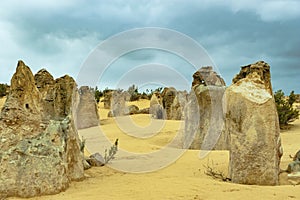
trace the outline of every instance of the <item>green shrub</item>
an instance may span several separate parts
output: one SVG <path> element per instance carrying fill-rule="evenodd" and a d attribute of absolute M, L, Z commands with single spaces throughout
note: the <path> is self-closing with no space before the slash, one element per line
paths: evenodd
<path fill-rule="evenodd" d="M 154 90 L 152 89 L 148 90 L 150 89 L 146 89 L 146 93 L 148 97 L 148 99 L 152 99 L 151 98 L 154 93 L 158 93 L 161 94 L 164 88 L 163 87 L 159 87 Z"/>
<path fill-rule="evenodd" d="M 6 94 L 8 86 L 7 84 L 0 84 L 0 98 L 6 96 Z"/>
<path fill-rule="evenodd" d="M 299 118 L 299 111 L 293 108 L 293 105 L 296 100 L 295 96 L 294 91 L 291 92 L 288 98 L 287 98 L 284 96 L 284 92 L 281 90 L 279 90 L 275 92 L 274 96 L 277 109 L 280 127 L 281 129 L 286 128 L 289 123 Z"/>
<path fill-rule="evenodd" d="M 118 139 L 116 139 L 115 142 L 111 147 L 107 153 L 107 149 L 105 149 L 105 154 L 104 159 L 106 165 L 110 160 L 111 160 L 115 158 L 115 154 L 117 153 L 118 149 Z"/>
<path fill-rule="evenodd" d="M 102 94 L 104 93 L 99 90 L 98 89 L 97 85 L 94 92 L 95 98 L 95 99 L 97 102 L 98 104 L 100 100 L 100 98 L 104 95 Z"/>
<path fill-rule="evenodd" d="M 138 87 L 134 85 L 133 85 L 129 87 L 127 91 L 129 93 L 130 97 L 130 101 L 136 101 L 140 99 L 141 95 L 138 91 Z"/>
<path fill-rule="evenodd" d="M 144 92 L 142 93 L 140 98 L 143 99 L 149 100 L 149 99 L 148 95 Z"/>

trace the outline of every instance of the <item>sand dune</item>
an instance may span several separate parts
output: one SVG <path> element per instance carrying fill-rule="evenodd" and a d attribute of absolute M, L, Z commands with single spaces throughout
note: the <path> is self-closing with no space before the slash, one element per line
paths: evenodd
<path fill-rule="evenodd" d="M 186 200 L 191 199 L 262 199 L 300 199 L 300 186 L 285 185 L 277 186 L 263 186 L 241 185 L 224 182 L 212 178 L 204 174 L 207 164 L 216 170 L 227 174 L 229 153 L 226 151 L 211 151 L 205 159 L 199 159 L 199 151 L 193 150 L 183 151 L 179 148 L 180 142 L 177 138 L 173 144 L 168 146 L 175 137 L 181 134 L 182 126 L 182 122 L 178 121 L 171 121 L 161 122 L 153 120 L 147 115 L 135 115 L 128 118 L 118 118 L 120 119 L 107 118 L 108 110 L 103 109 L 103 105 L 99 103 L 100 114 L 101 122 L 100 120 L 101 127 L 96 127 L 80 131 L 80 134 L 87 139 L 87 145 L 88 153 L 92 153 L 98 151 L 103 154 L 105 148 L 108 148 L 115 139 L 119 137 L 120 143 L 120 149 L 115 159 L 108 166 L 90 169 L 85 172 L 87 177 L 85 181 L 72 183 L 69 189 L 59 194 L 55 195 L 32 198 L 30 199 L 42 199 L 47 200 L 68 199 L 72 200 L 81 199 L 178 199 Z M 285 169 L 290 160 L 289 155 L 294 153 L 300 149 L 299 143 L 300 139 L 300 120 L 296 120 L 292 128 L 287 131 L 283 131 L 281 135 L 284 151 L 282 159 L 281 167 Z M 129 171 L 133 169 L 145 169 L 154 168 L 161 162 L 162 169 L 156 171 L 145 173 L 128 173 L 113 169 L 117 168 L 125 169 Z M 178 153 L 183 153 L 178 160 L 173 160 L 169 166 L 165 167 L 163 161 L 173 156 Z M 132 103 L 137 105 L 141 108 L 147 107 L 149 102 L 144 100 Z M 127 124 L 129 119 L 137 125 L 134 127 Z M 156 126 L 160 127 L 158 133 L 152 130 Z M 160 152 L 159 156 L 153 159 L 155 152 Z M 129 132 L 129 134 L 124 134 L 124 130 Z M 164 148 L 168 150 L 165 152 L 161 152 Z M 3 101 L 0 98 L 0 106 Z"/>

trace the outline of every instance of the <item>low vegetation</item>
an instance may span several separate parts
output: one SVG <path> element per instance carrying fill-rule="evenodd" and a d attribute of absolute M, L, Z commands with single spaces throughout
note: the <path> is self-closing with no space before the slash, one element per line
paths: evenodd
<path fill-rule="evenodd" d="M 284 92 L 281 90 L 279 90 L 275 92 L 274 96 L 277 109 L 280 127 L 281 129 L 285 129 L 288 128 L 289 123 L 290 123 L 299 118 L 299 111 L 293 107 L 293 103 L 294 104 L 296 100 L 296 96 L 294 93 L 294 91 L 292 91 L 288 97 L 285 97 Z"/>
<path fill-rule="evenodd" d="M 138 87 L 134 85 L 133 85 L 129 87 L 127 91 L 130 96 L 130 101 L 136 101 L 140 99 L 141 95 L 138 91 Z"/>
<path fill-rule="evenodd" d="M 97 102 L 98 104 L 100 100 L 100 99 L 103 95 L 103 92 L 97 89 L 99 88 L 97 87 L 94 89 L 95 99 Z"/>
<path fill-rule="evenodd" d="M 108 152 L 106 148 L 105 150 L 104 161 L 105 163 L 103 164 L 106 164 L 111 160 L 115 158 L 115 154 L 117 153 L 118 149 L 118 140 L 117 138 L 114 144 L 113 144 L 109 150 Z"/>
<path fill-rule="evenodd" d="M 136 101 L 142 99 L 147 99 L 147 100 L 151 99 L 152 95 L 157 92 L 160 93 L 162 92 L 163 88 L 164 87 L 159 87 L 153 90 L 154 89 L 146 89 L 146 91 L 140 92 L 139 91 L 137 86 L 133 84 L 133 85 L 128 88 L 127 91 L 123 91 L 123 89 L 118 89 L 115 91 L 122 92 L 126 92 L 129 94 L 130 98 L 129 100 L 132 101 Z M 97 88 L 99 87 L 95 87 L 95 89 L 92 88 L 90 89 L 94 90 L 95 98 L 97 102 L 97 103 L 101 100 L 99 99 L 103 97 L 109 92 L 114 90 L 106 88 L 102 91 Z"/>
<path fill-rule="evenodd" d="M 6 96 L 7 92 L 8 86 L 7 84 L 0 84 L 0 98 L 1 98 L 5 96 Z"/>
<path fill-rule="evenodd" d="M 226 182 L 230 182 L 232 180 L 226 176 L 224 172 L 219 171 L 215 169 L 214 168 L 213 164 L 212 162 L 212 166 L 208 164 L 206 165 L 204 165 L 205 171 L 204 173 L 207 175 L 212 177 L 212 178 Z"/>

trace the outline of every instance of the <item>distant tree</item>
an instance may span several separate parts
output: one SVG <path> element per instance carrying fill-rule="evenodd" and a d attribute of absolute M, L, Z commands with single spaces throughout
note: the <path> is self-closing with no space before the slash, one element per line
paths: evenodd
<path fill-rule="evenodd" d="M 157 92 L 161 93 L 163 91 L 163 87 L 159 87 L 155 89 L 155 92 Z"/>
<path fill-rule="evenodd" d="M 128 88 L 127 92 L 129 93 L 130 97 L 130 101 L 135 101 L 139 100 L 139 99 L 141 95 L 140 93 L 139 95 L 138 88 L 138 87 L 133 84 L 133 85 Z"/>
<path fill-rule="evenodd" d="M 159 87 L 153 90 L 153 89 L 148 90 L 150 89 L 146 89 L 146 93 L 148 97 L 148 99 L 152 99 L 151 98 L 154 93 L 161 93 L 163 91 L 163 87 Z"/>
<path fill-rule="evenodd" d="M 149 100 L 149 95 L 148 97 L 147 93 L 143 92 L 141 95 L 141 99 L 144 99 Z"/>
<path fill-rule="evenodd" d="M 7 84 L 0 84 L 0 98 L 6 96 L 6 94 L 8 86 Z"/>
<path fill-rule="evenodd" d="M 114 90 L 107 90 L 109 91 L 113 91 L 117 93 L 122 93 L 124 90 L 120 88 L 118 88 Z"/>
<path fill-rule="evenodd" d="M 104 95 L 111 90 L 107 87 L 103 90 L 103 95 Z"/>
<path fill-rule="evenodd" d="M 96 100 L 98 104 L 100 100 L 100 99 L 103 95 L 103 91 L 102 93 L 99 89 L 98 91 L 98 87 L 96 86 L 94 92 L 95 96 L 95 100 Z"/>
<path fill-rule="evenodd" d="M 291 92 L 287 100 L 286 97 L 285 99 L 284 92 L 281 90 L 279 90 L 275 92 L 274 96 L 277 109 L 280 126 L 281 129 L 283 129 L 287 127 L 288 123 L 292 122 L 297 119 L 299 118 L 299 111 L 293 108 L 293 103 L 294 103 L 296 99 L 294 93 L 294 91 Z"/>

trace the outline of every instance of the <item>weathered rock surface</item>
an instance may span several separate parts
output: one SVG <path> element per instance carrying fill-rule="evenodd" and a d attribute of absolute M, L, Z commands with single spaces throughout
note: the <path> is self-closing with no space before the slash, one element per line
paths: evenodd
<path fill-rule="evenodd" d="M 188 101 L 187 107 L 185 110 L 185 140 L 189 141 L 192 140 L 190 148 L 192 149 L 213 150 L 229 150 L 229 141 L 227 132 L 224 131 L 224 120 L 225 122 L 222 99 L 225 91 L 225 83 L 223 79 L 210 67 L 201 67 L 193 76 L 192 90 L 189 96 Z M 187 142 L 183 142 L 185 147 Z"/>
<path fill-rule="evenodd" d="M 53 76 L 45 69 L 40 69 L 34 76 L 34 78 L 36 86 L 40 91 L 41 92 L 45 92 L 50 88 L 48 87 L 52 87 L 55 82 Z"/>
<path fill-rule="evenodd" d="M 286 171 L 288 173 L 287 175 L 287 179 L 289 183 L 295 185 L 299 185 L 300 183 L 300 161 L 298 160 L 296 160 L 290 163 L 289 164 Z"/>
<path fill-rule="evenodd" d="M 134 105 L 128 105 L 130 106 L 125 106 L 124 110 L 121 112 L 123 112 L 122 115 L 119 115 L 115 116 L 114 113 L 114 111 L 113 113 L 111 109 L 108 113 L 108 117 L 114 117 L 121 116 L 130 115 L 141 114 L 145 114 L 146 111 L 147 113 L 147 110 L 140 110 L 138 106 Z M 148 109 L 148 114 L 149 114 L 149 110 Z"/>
<path fill-rule="evenodd" d="M 196 96 L 196 100 L 198 104 L 199 114 L 199 127 L 196 133 L 195 138 L 191 145 L 190 149 L 215 150 L 228 150 L 230 145 L 229 142 L 228 134 L 224 131 L 225 127 L 225 120 L 224 116 L 222 99 L 225 91 L 225 87 L 217 86 L 211 86 L 197 85 L 193 87 Z"/>
<path fill-rule="evenodd" d="M 162 95 L 162 100 L 163 106 L 165 110 L 166 114 L 166 119 L 172 119 L 171 116 L 171 108 L 175 98 L 177 96 L 177 92 L 175 88 L 171 87 L 169 88 L 165 88 Z"/>
<path fill-rule="evenodd" d="M 101 167 L 99 166 L 104 166 L 105 164 L 105 163 L 104 159 L 102 155 L 98 153 L 96 153 L 91 155 L 90 154 L 89 158 L 86 159 L 86 160 L 89 164 L 90 166 Z"/>
<path fill-rule="evenodd" d="M 41 195 L 58 193 L 66 189 L 72 180 L 79 180 L 84 177 L 83 170 L 83 157 L 80 151 L 78 135 L 74 125 L 74 120 L 72 116 L 76 103 L 72 101 L 76 92 L 76 82 L 70 77 L 66 76 L 54 81 L 52 76 L 48 76 L 46 71 L 40 71 L 35 78 L 30 69 L 21 61 L 19 61 L 16 72 L 13 76 L 11 82 L 11 89 L 1 113 L 0 120 L 0 175 L 0 197 L 18 196 L 23 197 L 31 197 Z M 49 105 L 47 102 L 49 95 L 53 100 Z M 46 74 L 44 78 L 42 74 Z"/>
<path fill-rule="evenodd" d="M 156 95 L 157 94 L 153 94 L 151 98 L 150 103 L 149 114 L 151 114 L 152 118 L 157 119 L 164 119 L 166 118 L 166 114 L 164 109 L 162 105 L 160 103 Z"/>
<path fill-rule="evenodd" d="M 281 172 L 279 176 L 279 180 L 281 185 L 299 185 L 300 183 L 300 149 L 295 155 L 294 157 L 289 156 L 294 159 L 293 160 L 291 163 L 289 163 L 286 170 L 281 170 Z"/>
<path fill-rule="evenodd" d="M 128 112 L 124 114 L 129 115 L 138 114 L 139 111 L 139 107 L 135 105 L 129 105 L 128 108 Z"/>
<path fill-rule="evenodd" d="M 290 163 L 289 164 L 286 171 L 289 173 L 298 173 L 296 172 L 300 173 L 300 162 L 299 160 L 295 160 L 297 161 L 294 161 Z"/>
<path fill-rule="evenodd" d="M 151 115 L 153 119 L 166 119 L 166 113 L 162 105 L 159 104 L 155 104 L 157 105 L 153 105 L 152 108 L 151 106 L 149 112 Z"/>
<path fill-rule="evenodd" d="M 300 103 L 300 94 L 295 94 L 295 101 L 296 103 Z M 299 108 L 298 109 L 299 111 Z"/>
<path fill-rule="evenodd" d="M 257 62 L 257 63 L 243 67 L 239 75 L 233 79 L 233 84 L 225 91 L 226 117 L 226 126 L 230 139 L 230 164 L 229 175 L 234 183 L 246 184 L 269 185 L 278 185 L 278 179 L 280 158 L 282 154 L 279 125 L 276 107 L 271 89 L 270 68 L 268 64 L 263 62 Z"/>
<path fill-rule="evenodd" d="M 39 70 L 34 76 L 35 82 L 35 84 L 40 93 L 42 104 L 43 109 L 42 114 L 43 112 L 43 117 L 46 121 L 46 119 L 50 120 L 51 117 L 55 116 L 54 106 L 55 102 L 55 93 L 53 89 L 54 85 L 55 85 L 55 81 L 53 77 L 47 70 L 43 69 Z"/>
<path fill-rule="evenodd" d="M 184 132 L 183 139 L 182 137 L 183 148 L 199 148 L 191 144 L 194 143 L 200 140 L 199 128 L 200 120 L 200 113 L 198 101 L 195 93 L 194 90 L 191 90 L 188 96 L 188 101 L 184 109 L 184 119 L 185 123 Z"/>
<path fill-rule="evenodd" d="M 206 66 L 208 67 L 203 67 L 198 70 L 198 71 L 193 74 L 193 78 L 192 87 L 196 85 L 207 85 L 220 86 L 224 86 L 226 85 L 224 80 L 215 72 L 211 66 Z"/>
<path fill-rule="evenodd" d="M 160 104 L 160 102 L 156 94 L 153 94 L 150 100 L 150 107 L 157 104 Z"/>
<path fill-rule="evenodd" d="M 72 77 L 66 75 L 58 79 L 54 80 L 51 74 L 44 69 L 41 69 L 34 77 L 34 82 L 39 92 L 42 109 L 43 119 L 46 120 L 54 119 L 57 120 L 61 120 L 67 116 L 71 112 L 71 108 L 73 108 L 74 99 L 78 100 L 78 93 L 73 91 L 78 89 L 76 89 L 76 84 Z"/>
<path fill-rule="evenodd" d="M 238 82 L 240 80 L 245 78 L 250 75 L 255 73 L 260 77 L 262 77 L 258 80 L 258 84 L 262 84 L 264 85 L 266 90 L 271 94 L 273 94 L 272 89 L 271 83 L 270 66 L 266 63 L 263 61 L 259 61 L 259 62 L 245 66 L 242 66 L 240 72 L 233 78 L 233 82 L 234 84 Z"/>
<path fill-rule="evenodd" d="M 104 99 L 103 100 L 104 104 L 104 108 L 106 109 L 110 109 L 111 107 L 111 105 L 112 95 L 114 91 L 112 89 L 111 91 L 107 91 L 104 95 Z"/>
<path fill-rule="evenodd" d="M 82 129 L 97 126 L 99 125 L 99 116 L 98 112 L 97 103 L 94 96 L 94 92 L 90 90 L 88 86 L 81 86 L 79 90 L 80 101 L 79 102 L 76 114 L 77 114 L 77 129 Z"/>
<path fill-rule="evenodd" d="M 128 99 L 128 95 L 124 92 L 119 91 L 115 91 L 112 93 L 111 104 L 111 116 L 115 117 L 127 115 L 125 114 L 128 113 L 128 107 L 126 105 L 126 100 Z"/>
<path fill-rule="evenodd" d="M 184 108 L 187 103 L 187 96 L 188 96 L 187 92 L 177 91 L 176 97 L 174 99 L 172 104 L 170 108 L 170 119 L 173 120 L 183 120 L 184 118 Z"/>
<path fill-rule="evenodd" d="M 300 161 L 300 150 L 298 151 L 297 152 L 294 156 L 293 159 L 293 161 Z"/>
<path fill-rule="evenodd" d="M 116 117 L 123 116 L 131 114 L 136 114 L 137 111 L 138 113 L 139 108 L 136 106 L 128 106 L 127 107 L 126 102 L 130 100 L 130 96 L 128 92 L 117 91 L 113 91 L 111 99 L 111 103 L 110 110 L 108 114 L 108 117 Z"/>
<path fill-rule="evenodd" d="M 34 78 L 30 69 L 20 60 L 17 67 L 17 73 L 14 74 L 11 81 L 11 86 L 10 93 L 7 97 L 6 101 L 1 114 L 1 120 L 6 122 L 7 125 L 13 125 L 18 123 L 20 124 L 25 122 L 32 126 L 38 127 L 37 124 L 41 123 L 42 117 L 38 114 L 40 114 L 42 107 L 40 103 L 40 94 L 38 90 L 35 85 Z M 33 124 L 29 123 L 32 121 Z"/>
<path fill-rule="evenodd" d="M 141 109 L 135 114 L 149 114 L 150 112 L 150 108 L 143 108 L 145 109 Z"/>

